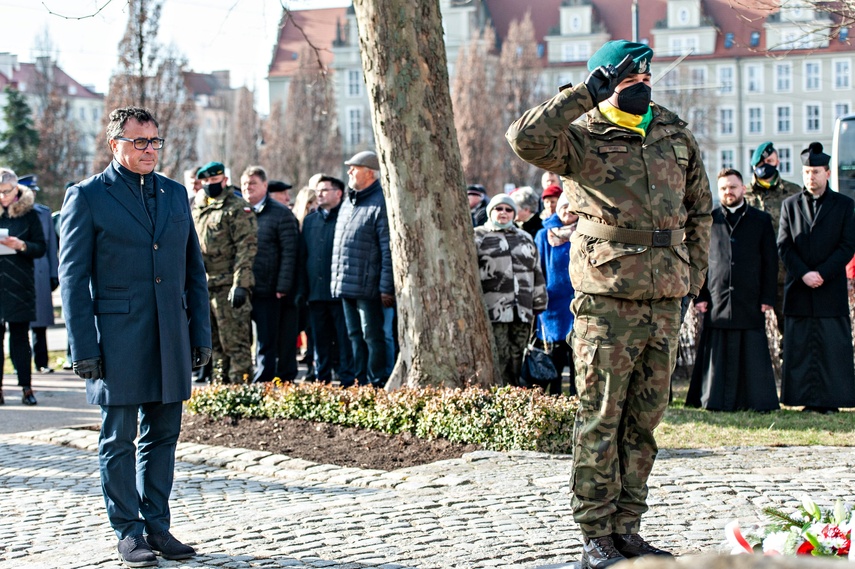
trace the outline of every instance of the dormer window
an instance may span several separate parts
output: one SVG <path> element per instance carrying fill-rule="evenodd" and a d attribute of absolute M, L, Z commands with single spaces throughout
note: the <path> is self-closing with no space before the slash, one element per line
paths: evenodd
<path fill-rule="evenodd" d="M 681 8 L 678 13 L 678 20 L 681 25 L 686 25 L 689 21 L 689 11 L 685 8 Z"/>

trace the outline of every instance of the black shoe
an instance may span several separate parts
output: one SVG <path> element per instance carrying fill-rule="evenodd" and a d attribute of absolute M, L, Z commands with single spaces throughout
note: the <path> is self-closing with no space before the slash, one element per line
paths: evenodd
<path fill-rule="evenodd" d="M 157 558 L 142 535 L 129 536 L 119 541 L 117 548 L 120 556 L 120 560 L 126 565 L 133 568 L 142 567 L 150 567 L 158 565 Z"/>
<path fill-rule="evenodd" d="M 649 555 L 673 557 L 673 555 L 669 552 L 655 547 L 646 542 L 642 537 L 636 534 L 612 534 L 613 543 L 618 551 L 627 558 L 631 558 Z"/>
<path fill-rule="evenodd" d="M 5 400 L 1 389 L 0 392 L 0 405 L 1 405 L 5 404 Z"/>
<path fill-rule="evenodd" d="M 161 556 L 165 559 L 174 560 L 188 559 L 196 555 L 194 548 L 184 544 L 177 540 L 167 529 L 156 534 L 145 535 L 145 539 L 154 553 Z"/>
<path fill-rule="evenodd" d="M 22 404 L 26 405 L 33 406 L 37 404 L 37 400 L 34 396 L 32 388 L 23 388 Z"/>
<path fill-rule="evenodd" d="M 582 553 L 582 567 L 585 569 L 603 569 L 609 567 L 627 559 L 616 548 L 611 536 L 605 536 L 596 538 L 585 538 Z"/>

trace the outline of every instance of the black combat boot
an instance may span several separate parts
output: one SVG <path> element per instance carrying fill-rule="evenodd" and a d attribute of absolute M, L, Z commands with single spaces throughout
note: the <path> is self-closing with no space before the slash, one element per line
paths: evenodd
<path fill-rule="evenodd" d="M 669 552 L 655 547 L 646 542 L 642 537 L 636 534 L 615 534 L 611 536 L 614 544 L 617 549 L 624 557 L 629 558 L 651 555 L 673 557 L 673 555 Z"/>
<path fill-rule="evenodd" d="M 583 569 L 604 569 L 627 559 L 617 550 L 613 541 L 612 537 L 608 536 L 593 538 L 584 538 L 582 559 Z"/>

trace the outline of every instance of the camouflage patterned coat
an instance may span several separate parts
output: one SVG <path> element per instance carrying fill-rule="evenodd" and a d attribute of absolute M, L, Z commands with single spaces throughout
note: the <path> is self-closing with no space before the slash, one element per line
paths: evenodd
<path fill-rule="evenodd" d="M 769 214 L 772 218 L 772 222 L 775 236 L 777 237 L 781 213 L 781 205 L 784 199 L 790 196 L 801 192 L 801 187 L 794 183 L 782 179 L 779 174 L 777 182 L 768 188 L 762 187 L 757 181 L 756 177 L 752 176 L 751 184 L 746 189 L 744 198 L 748 205 Z"/>
<path fill-rule="evenodd" d="M 642 300 L 684 297 L 687 293 L 698 294 L 703 283 L 708 261 L 712 200 L 708 181 L 697 143 L 684 122 L 673 112 L 654 104 L 653 116 L 645 137 L 615 125 L 606 119 L 595 106 L 586 86 L 580 83 L 527 112 L 509 127 L 506 138 L 520 158 L 539 167 L 562 175 L 571 209 L 582 218 L 612 226 L 637 230 L 676 229 L 685 228 L 685 241 L 672 247 L 649 247 L 603 240 L 583 235 L 577 231 L 571 241 L 571 279 L 577 291 L 625 299 Z"/>
<path fill-rule="evenodd" d="M 528 323 L 532 322 L 534 312 L 540 313 L 546 309 L 547 303 L 546 283 L 541 270 L 539 256 L 534 242 L 528 233 L 514 226 L 507 229 L 500 229 L 489 220 L 485 225 L 475 228 L 475 241 L 478 258 L 481 283 L 490 321 L 508 323 L 516 320 Z"/>
<path fill-rule="evenodd" d="M 248 203 L 235 195 L 230 191 L 225 190 L 217 199 L 210 199 L 201 191 L 196 194 L 192 215 L 196 231 L 198 235 L 208 280 L 209 289 L 240 287 L 250 288 L 255 284 L 252 269 L 257 249 L 257 224 L 256 217 Z"/>

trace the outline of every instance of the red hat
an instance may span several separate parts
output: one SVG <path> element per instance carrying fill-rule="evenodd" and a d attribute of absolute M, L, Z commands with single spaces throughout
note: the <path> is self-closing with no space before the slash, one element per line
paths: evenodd
<path fill-rule="evenodd" d="M 541 197 L 543 198 L 560 197 L 562 194 L 562 188 L 557 185 L 551 185 L 544 189 Z"/>

